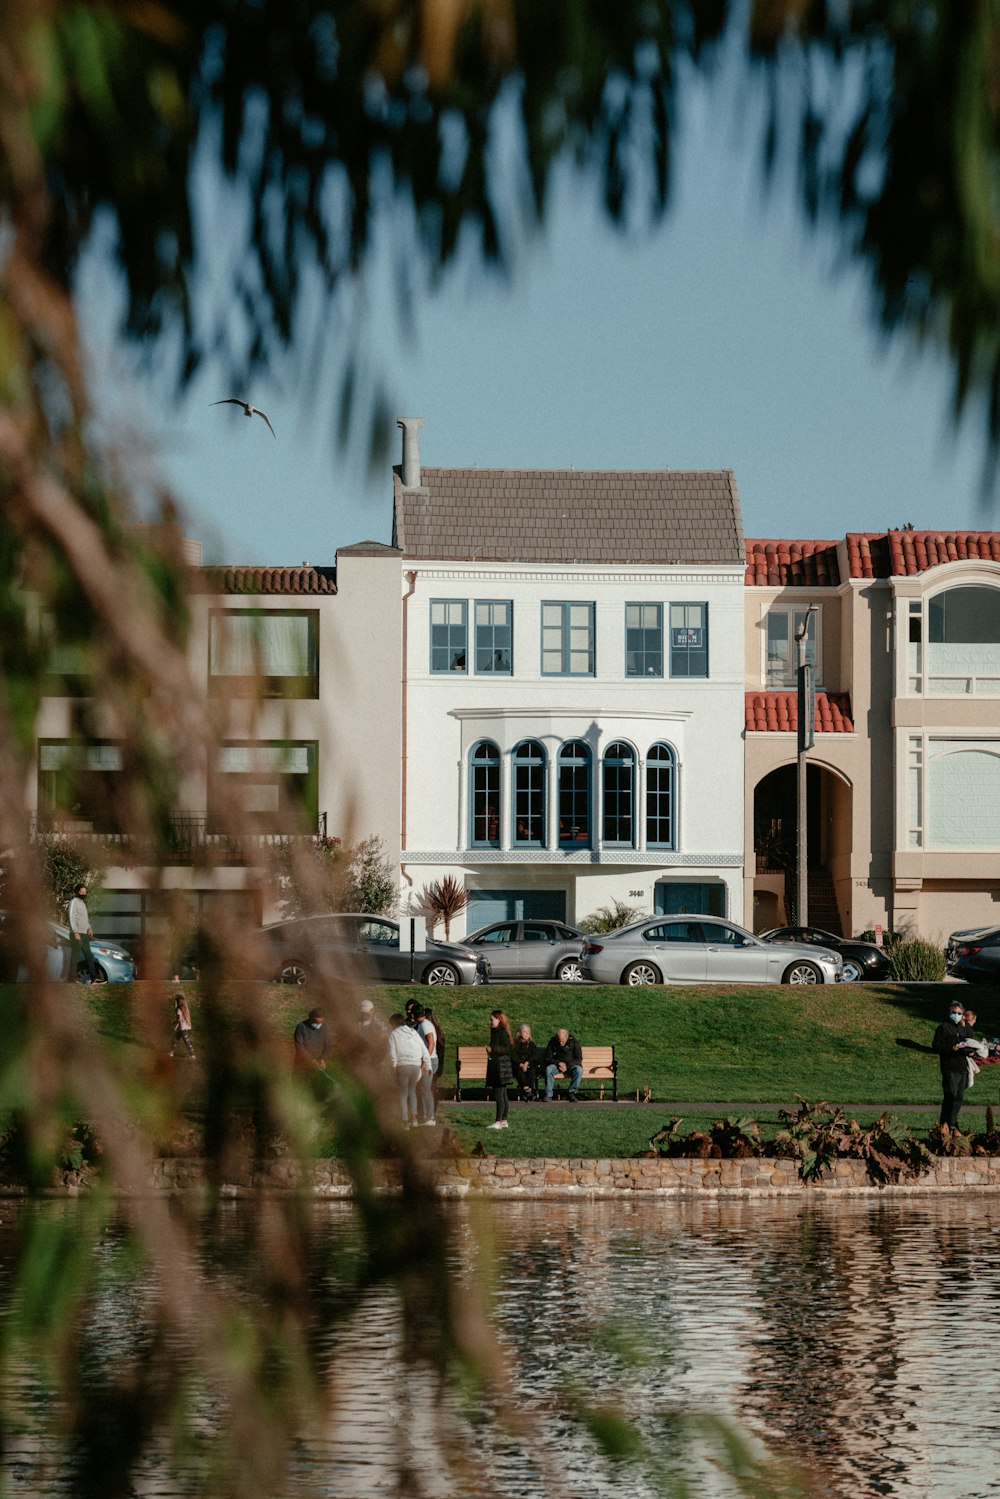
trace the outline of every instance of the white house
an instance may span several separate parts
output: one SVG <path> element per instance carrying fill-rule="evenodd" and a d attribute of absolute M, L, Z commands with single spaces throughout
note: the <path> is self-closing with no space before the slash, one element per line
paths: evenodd
<path fill-rule="evenodd" d="M 395 476 L 393 545 L 401 552 L 403 641 L 401 864 L 404 888 L 412 893 L 450 873 L 470 892 L 464 930 L 515 915 L 578 920 L 618 899 L 644 913 L 688 911 L 743 916 L 743 541 L 736 483 L 731 471 L 603 472 L 420 468 L 417 419 L 406 419 L 402 463 Z"/>

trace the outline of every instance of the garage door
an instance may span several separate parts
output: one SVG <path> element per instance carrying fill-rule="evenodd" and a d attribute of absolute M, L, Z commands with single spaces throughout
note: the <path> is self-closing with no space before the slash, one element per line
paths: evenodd
<path fill-rule="evenodd" d="M 566 892 L 562 890 L 484 890 L 470 891 L 468 896 L 466 930 L 471 931 L 498 921 L 528 918 L 566 921 Z"/>

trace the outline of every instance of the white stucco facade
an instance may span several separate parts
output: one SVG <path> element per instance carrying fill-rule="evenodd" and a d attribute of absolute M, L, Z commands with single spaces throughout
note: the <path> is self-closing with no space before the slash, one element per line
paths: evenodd
<path fill-rule="evenodd" d="M 668 909 L 707 909 L 739 917 L 743 909 L 743 569 L 727 565 L 560 565 L 406 560 L 403 564 L 404 660 L 403 714 L 405 735 L 402 868 L 405 889 L 417 897 L 424 886 L 451 873 L 471 896 L 465 931 L 505 915 L 559 916 L 572 923 L 617 899 L 645 914 Z M 574 617 L 592 619 L 592 675 L 543 671 L 542 606 L 581 606 Z M 670 604 L 703 605 L 708 639 L 708 676 L 671 674 Z M 626 605 L 653 604 L 662 629 L 662 675 L 626 674 Z M 511 626 L 509 671 L 477 670 L 476 604 L 508 604 Z M 432 607 L 446 602 L 467 627 L 464 668 L 432 670 Z M 669 835 L 646 815 L 652 748 L 672 773 Z M 473 757 L 480 745 L 496 749 L 488 824 L 473 814 L 484 798 Z M 516 754 L 524 745 L 541 747 L 532 751 L 532 809 L 537 815 L 526 838 Z M 583 744 L 585 793 L 567 801 L 561 758 L 567 746 Z M 613 808 L 604 763 L 611 746 L 625 746 L 623 773 L 616 770 Z"/>

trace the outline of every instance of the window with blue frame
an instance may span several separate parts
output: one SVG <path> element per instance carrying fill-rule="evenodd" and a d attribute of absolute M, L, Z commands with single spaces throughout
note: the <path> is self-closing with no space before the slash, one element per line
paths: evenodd
<path fill-rule="evenodd" d="M 673 848 L 675 844 L 675 780 L 676 758 L 673 750 L 668 744 L 658 743 L 649 749 L 646 759 L 646 842 L 648 847 Z"/>
<path fill-rule="evenodd" d="M 558 809 L 559 845 L 563 848 L 585 848 L 591 846 L 591 754 L 586 742 L 577 740 L 564 744 L 560 750 L 558 760 Z"/>
<path fill-rule="evenodd" d="M 474 605 L 475 635 L 475 673 L 512 674 L 512 601 L 476 601 Z"/>
<path fill-rule="evenodd" d="M 605 846 L 633 847 L 634 843 L 635 755 L 630 745 L 619 741 L 610 745 L 603 758 L 603 842 Z"/>
<path fill-rule="evenodd" d="M 635 603 L 625 605 L 626 643 L 626 677 L 663 677 L 662 605 L 655 603 Z"/>
<path fill-rule="evenodd" d="M 433 600 L 430 605 L 431 615 L 431 673 L 467 672 L 467 603 L 463 600 Z"/>
<path fill-rule="evenodd" d="M 545 750 L 538 741 L 525 741 L 514 749 L 512 760 L 514 842 L 516 846 L 545 847 Z"/>
<path fill-rule="evenodd" d="M 675 603 L 670 605 L 670 677 L 709 677 L 708 641 L 708 605 L 704 603 Z"/>
<path fill-rule="evenodd" d="M 542 675 L 594 675 L 595 612 L 593 603 L 543 602 L 542 607 Z"/>
<path fill-rule="evenodd" d="M 470 757 L 471 847 L 499 847 L 500 787 L 500 754 L 496 745 L 487 740 L 474 747 Z"/>

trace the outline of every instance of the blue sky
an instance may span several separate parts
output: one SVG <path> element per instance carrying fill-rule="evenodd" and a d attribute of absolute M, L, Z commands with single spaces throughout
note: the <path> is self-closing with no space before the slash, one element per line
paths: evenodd
<path fill-rule="evenodd" d="M 423 416 L 422 457 L 427 465 L 549 468 L 734 468 L 747 535 L 827 536 L 912 522 L 919 528 L 992 528 L 1000 520 L 980 499 L 981 436 L 973 422 L 954 432 L 948 417 L 949 375 L 942 359 L 883 342 L 868 316 L 864 279 L 855 269 L 836 274 L 832 243 L 803 229 L 787 182 L 763 193 L 753 109 L 728 74 L 687 87 L 671 211 L 662 227 L 625 236 L 602 221 L 593 180 L 563 172 L 545 234 L 526 246 L 509 281 L 460 264 L 437 291 L 419 294 L 413 337 L 401 333 L 387 252 L 380 254 L 360 292 L 371 359 L 381 368 L 395 414 Z M 151 462 L 183 502 L 189 533 L 204 541 L 206 561 L 332 564 L 337 547 L 359 540 L 391 538 L 391 464 L 399 459 L 399 434 L 388 420 L 389 454 L 373 475 L 366 470 L 367 441 L 335 447 L 331 372 L 345 340 L 342 321 L 318 332 L 329 367 L 319 381 L 295 362 L 253 391 L 233 391 L 209 368 L 177 404 L 154 378 L 139 379 L 113 346 L 102 314 L 114 298 L 89 292 L 88 336 L 101 372 L 109 430 L 135 455 L 134 432 L 147 435 Z M 210 402 L 238 393 L 268 411 L 277 441 L 262 423 Z"/>

